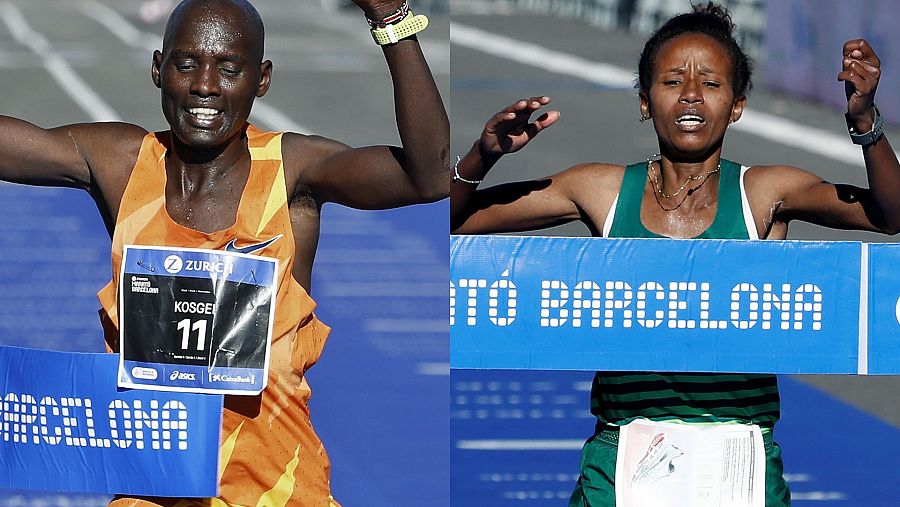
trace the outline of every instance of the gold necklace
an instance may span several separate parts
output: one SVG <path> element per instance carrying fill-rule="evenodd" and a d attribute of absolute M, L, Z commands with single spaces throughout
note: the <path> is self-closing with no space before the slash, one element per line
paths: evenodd
<path fill-rule="evenodd" d="M 661 187 L 658 175 L 654 174 L 652 180 L 651 180 L 654 184 L 656 192 L 661 196 L 667 199 L 670 199 L 680 194 L 690 182 L 699 180 L 703 178 L 705 184 L 705 179 L 714 174 L 719 172 L 721 167 L 721 159 L 715 169 L 704 174 L 692 175 L 680 186 L 678 190 L 671 194 L 666 193 Z M 647 163 L 648 179 L 650 178 L 652 163 L 652 159 L 660 155 L 657 155 L 647 158 Z M 690 196 L 694 191 L 700 188 L 702 185 L 689 189 L 686 197 Z M 658 171 L 661 175 L 661 162 L 660 165 L 660 170 Z M 685 201 L 682 200 L 678 207 Z"/>
<path fill-rule="evenodd" d="M 670 196 L 663 191 L 659 185 L 658 178 L 654 176 L 655 181 L 651 180 L 650 175 L 651 159 L 656 157 L 647 158 L 648 170 L 648 179 L 656 185 L 654 196 L 659 207 L 664 211 L 668 212 L 676 210 L 682 206 L 688 197 L 705 185 L 711 175 L 720 172 L 721 160 L 716 169 L 708 172 L 704 175 L 691 176 L 678 190 Z M 660 195 L 669 198 L 677 195 L 692 181 L 698 180 L 704 178 L 702 182 L 696 186 L 689 189 L 685 196 L 679 201 L 677 205 L 671 208 L 666 208 L 660 200 Z"/>

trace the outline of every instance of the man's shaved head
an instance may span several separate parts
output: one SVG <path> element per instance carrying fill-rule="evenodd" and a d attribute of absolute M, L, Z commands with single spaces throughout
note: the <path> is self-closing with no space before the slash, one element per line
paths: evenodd
<path fill-rule="evenodd" d="M 242 135 L 255 98 L 266 94 L 271 80 L 272 65 L 270 61 L 263 61 L 264 37 L 263 24 L 257 11 L 247 0 L 184 0 L 175 9 L 168 21 L 161 51 L 154 52 L 150 75 L 161 92 L 162 109 L 176 140 L 196 150 L 214 152 Z"/>
<path fill-rule="evenodd" d="M 254 42 L 253 47 L 258 50 L 258 54 L 246 55 L 248 60 L 261 63 L 263 56 L 265 33 L 263 22 L 256 8 L 248 0 L 183 0 L 173 11 L 168 20 L 163 39 L 163 54 L 166 55 L 171 50 L 173 38 L 183 27 L 192 25 L 200 29 L 206 28 L 217 32 L 222 28 L 218 21 L 225 20 L 233 30 L 228 36 L 233 37 L 245 38 Z"/>

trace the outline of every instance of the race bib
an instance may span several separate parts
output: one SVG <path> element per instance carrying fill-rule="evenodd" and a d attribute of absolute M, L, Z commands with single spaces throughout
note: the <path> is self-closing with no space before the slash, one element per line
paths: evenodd
<path fill-rule="evenodd" d="M 212 250 L 127 245 L 124 250 L 119 286 L 120 322 L 120 359 L 117 382 L 120 387 L 189 392 L 251 395 L 259 393 L 266 386 L 271 342 L 278 268 L 277 259 Z"/>
<path fill-rule="evenodd" d="M 616 465 L 616 507 L 641 507 L 651 505 L 657 507 L 765 507 L 765 450 L 760 428 L 755 425 L 726 424 L 709 426 L 658 422 L 639 419 L 621 427 Z"/>

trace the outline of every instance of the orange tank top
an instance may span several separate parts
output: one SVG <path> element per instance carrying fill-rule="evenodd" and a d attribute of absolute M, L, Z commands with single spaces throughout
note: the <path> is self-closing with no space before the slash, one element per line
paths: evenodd
<path fill-rule="evenodd" d="M 222 249 L 234 239 L 238 246 L 265 242 L 279 235 L 283 236 L 253 254 L 279 259 L 279 269 L 268 385 L 259 396 L 226 396 L 219 464 L 220 496 L 212 505 L 327 505 L 331 502 L 328 473 L 329 464 L 322 445 L 311 426 L 308 409 L 309 389 L 303 374 L 319 357 L 330 329 L 313 315 L 316 304 L 292 275 L 295 246 L 290 219 L 281 150 L 282 134 L 262 131 L 248 125 L 246 132 L 252 162 L 248 179 L 240 200 L 234 224 L 227 229 L 207 234 L 178 224 L 168 214 L 165 203 L 165 159 L 170 134 L 166 132 L 150 133 L 145 137 L 121 202 L 112 242 L 112 280 L 98 294 L 108 350 L 118 351 L 118 286 L 124 244 Z M 165 499 L 141 500 L 120 498 L 114 505 L 196 505 L 185 499 Z"/>

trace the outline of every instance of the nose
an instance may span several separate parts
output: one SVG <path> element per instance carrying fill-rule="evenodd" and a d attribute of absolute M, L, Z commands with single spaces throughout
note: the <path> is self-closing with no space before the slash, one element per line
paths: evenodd
<path fill-rule="evenodd" d="M 191 93 L 201 97 L 218 96 L 221 90 L 220 88 L 219 75 L 215 66 L 207 65 L 201 65 L 198 69 L 191 83 Z"/>
<path fill-rule="evenodd" d="M 702 89 L 698 80 L 687 78 L 682 87 L 679 99 L 680 103 L 693 104 L 703 102 Z"/>

